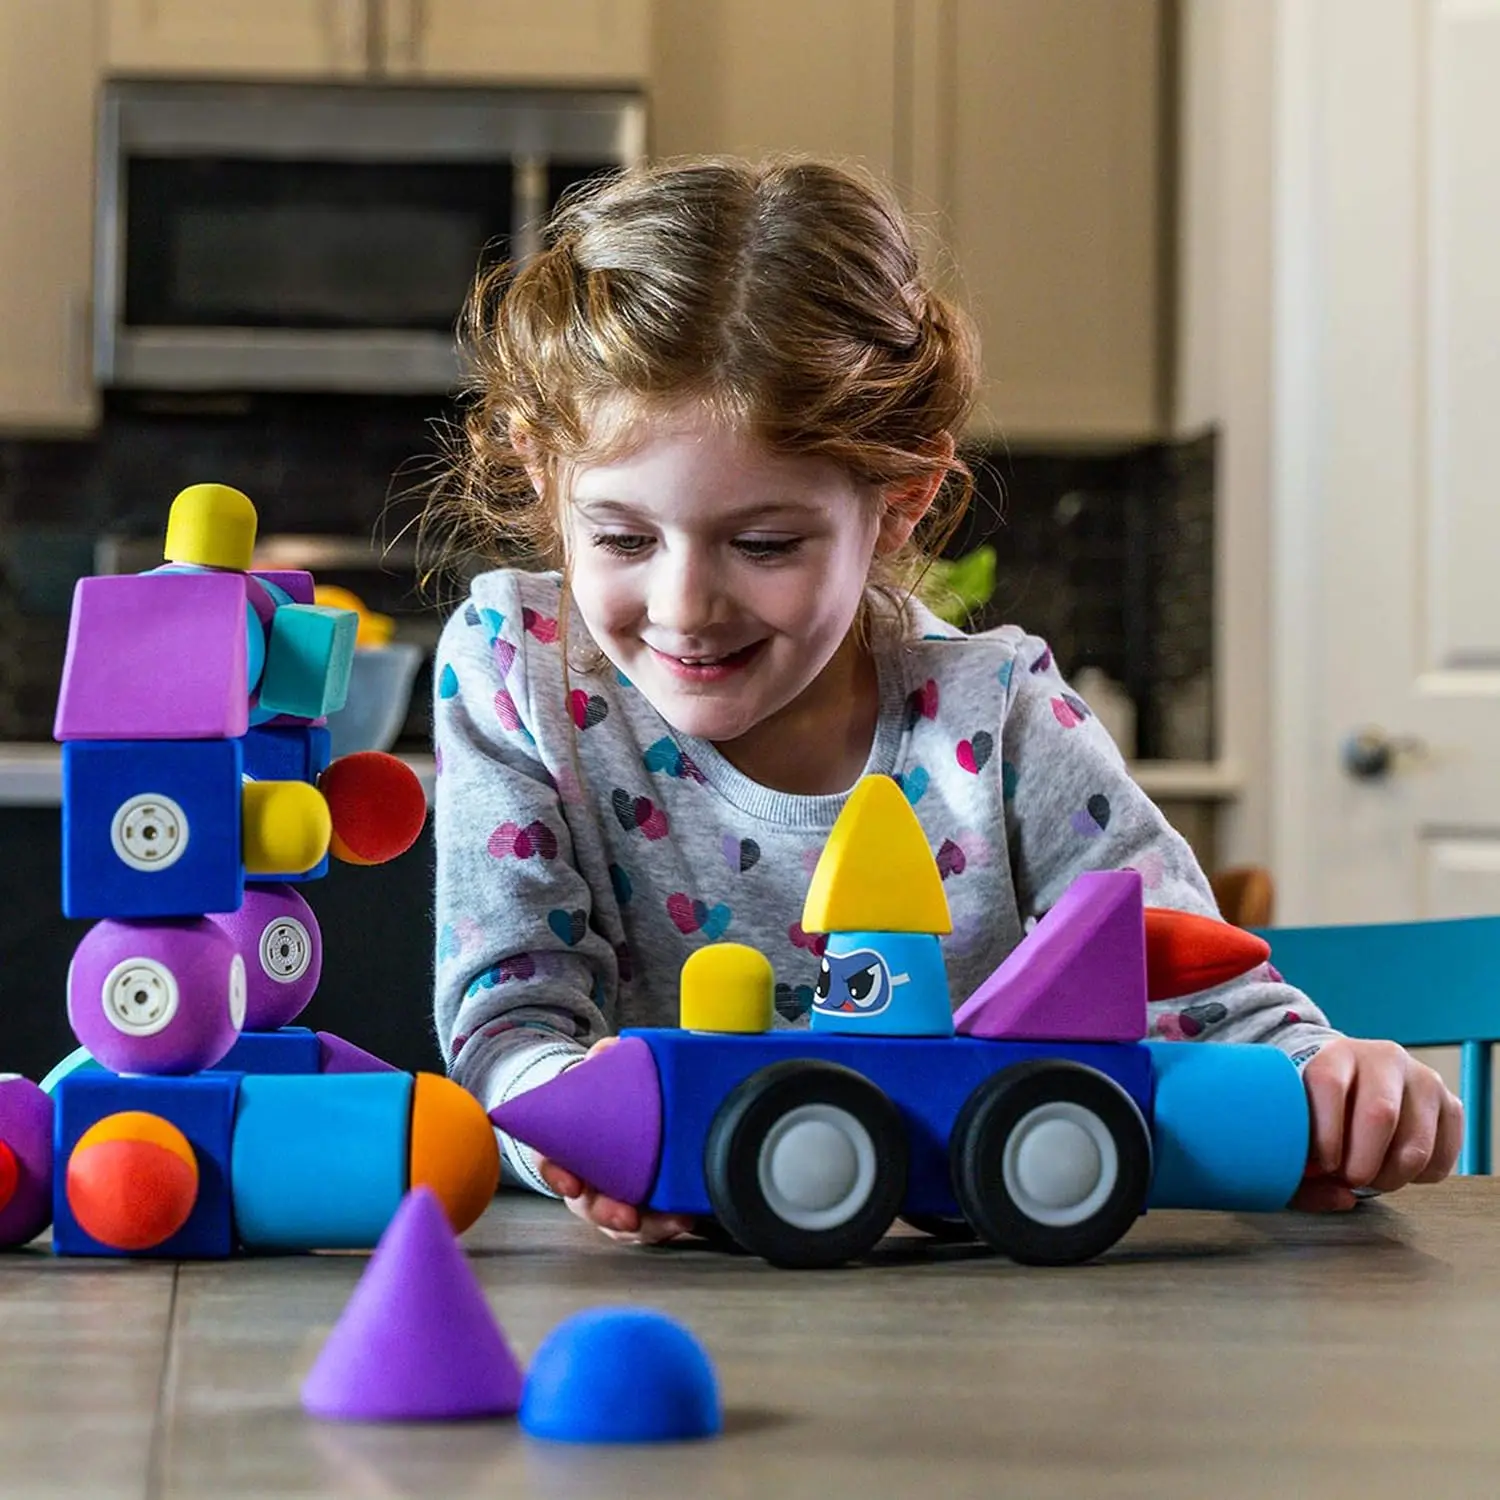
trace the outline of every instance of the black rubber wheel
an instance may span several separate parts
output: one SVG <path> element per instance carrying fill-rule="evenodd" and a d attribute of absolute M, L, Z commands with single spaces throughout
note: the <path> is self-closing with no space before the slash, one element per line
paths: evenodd
<path fill-rule="evenodd" d="M 1120 1239 L 1144 1209 L 1153 1172 L 1150 1132 L 1135 1102 L 1118 1084 L 1096 1069 L 1068 1061 L 1031 1061 L 1008 1067 L 976 1086 L 961 1110 L 950 1139 L 950 1162 L 955 1196 L 967 1219 L 990 1246 L 1019 1262 L 1043 1265 L 1077 1264 L 1100 1255 Z"/>
<path fill-rule="evenodd" d="M 746 1250 L 784 1268 L 810 1268 L 834 1266 L 864 1254 L 884 1236 L 898 1212 L 906 1190 L 909 1145 L 897 1106 L 878 1087 L 848 1068 L 818 1060 L 797 1059 L 768 1065 L 743 1081 L 722 1103 L 709 1130 L 704 1149 L 704 1172 L 710 1201 L 721 1224 Z"/>

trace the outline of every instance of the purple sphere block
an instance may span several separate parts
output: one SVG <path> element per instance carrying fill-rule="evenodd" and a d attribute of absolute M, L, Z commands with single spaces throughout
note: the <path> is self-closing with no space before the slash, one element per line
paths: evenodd
<path fill-rule="evenodd" d="M 245 886 L 243 902 L 236 911 L 213 915 L 211 919 L 230 936 L 245 963 L 247 984 L 245 1029 L 256 1031 L 274 1031 L 294 1021 L 314 995 L 321 974 L 322 948 L 320 929 L 312 909 L 292 885 L 278 883 Z"/>
<path fill-rule="evenodd" d="M 659 1075 L 649 1047 L 641 1038 L 626 1036 L 539 1087 L 512 1098 L 489 1112 L 496 1127 L 561 1165 L 607 1196 L 629 1204 L 646 1203 L 655 1180 L 662 1138 L 662 1108 Z"/>
<path fill-rule="evenodd" d="M 597 1308 L 578 1313 L 555 1328 L 538 1349 L 525 1382 L 520 1411 L 520 1425 L 529 1436 L 574 1443 L 647 1443 L 699 1439 L 720 1434 L 723 1423 L 717 1380 L 710 1358 L 691 1332 L 662 1313 L 640 1308 Z"/>
<path fill-rule="evenodd" d="M 1130 869 L 1080 874 L 1025 939 L 958 1009 L 953 1020 L 957 1034 L 1002 1040 L 1125 1042 L 1142 1040 L 1147 1031 L 1147 985 L 1142 887 L 1139 873 Z"/>
<path fill-rule="evenodd" d="M 446 1421 L 514 1415 L 520 1403 L 522 1375 L 435 1193 L 421 1186 L 407 1195 L 380 1239 L 362 1277 L 302 1386 L 302 1405 L 312 1415 L 323 1419 L 367 1422 Z"/>
<path fill-rule="evenodd" d="M 68 1018 L 78 1040 L 101 1065 L 118 1073 L 187 1074 L 211 1067 L 227 1054 L 240 1033 L 245 1013 L 245 965 L 228 934 L 206 917 L 143 922 L 102 920 L 89 930 L 75 951 L 68 973 Z"/>
<path fill-rule="evenodd" d="M 52 1220 L 53 1107 L 51 1098 L 34 1083 L 16 1074 L 0 1074 L 0 1139 L 14 1157 L 18 1172 L 15 1188 L 8 1201 L 0 1205 L 0 1249 L 24 1245 L 44 1230 Z"/>

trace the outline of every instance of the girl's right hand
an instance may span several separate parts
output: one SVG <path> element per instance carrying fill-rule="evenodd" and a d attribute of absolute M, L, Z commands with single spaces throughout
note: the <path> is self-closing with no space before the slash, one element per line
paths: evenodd
<path fill-rule="evenodd" d="M 575 1174 L 549 1160 L 541 1159 L 538 1165 L 543 1180 L 565 1200 L 571 1211 L 615 1239 L 643 1245 L 655 1244 L 692 1232 L 695 1221 L 691 1216 L 654 1213 L 609 1197 L 588 1185 Z"/>
<path fill-rule="evenodd" d="M 692 1216 L 654 1213 L 609 1197 L 595 1189 L 574 1173 L 552 1161 L 542 1158 L 537 1162 L 540 1174 L 549 1187 L 563 1198 L 571 1211 L 615 1239 L 628 1243 L 655 1244 L 692 1232 L 695 1222 Z M 618 1037 L 605 1037 L 590 1048 L 583 1061 L 618 1041 Z"/>

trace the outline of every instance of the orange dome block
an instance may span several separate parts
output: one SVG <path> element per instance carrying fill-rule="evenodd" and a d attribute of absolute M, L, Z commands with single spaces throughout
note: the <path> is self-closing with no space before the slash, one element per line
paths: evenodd
<path fill-rule="evenodd" d="M 435 1074 L 417 1073 L 414 1080 L 410 1142 L 410 1189 L 427 1186 L 438 1196 L 455 1233 L 461 1233 L 479 1218 L 498 1188 L 501 1164 L 493 1127 L 480 1102 L 452 1080 Z"/>
<path fill-rule="evenodd" d="M 65 1177 L 68 1203 L 83 1230 L 103 1244 L 122 1251 L 147 1250 L 165 1242 L 185 1224 L 198 1198 L 199 1172 L 193 1148 L 181 1131 L 163 1118 L 145 1111 L 125 1111 L 103 1118 L 82 1135 L 72 1150 Z"/>
<path fill-rule="evenodd" d="M 1171 999 L 1220 985 L 1265 963 L 1271 952 L 1268 944 L 1256 934 L 1212 917 L 1171 909 L 1149 907 L 1144 910 L 1148 999 L 1152 1001 Z"/>
<path fill-rule="evenodd" d="M 426 798 L 419 778 L 405 762 L 384 752 L 363 751 L 339 757 L 321 775 L 317 784 L 329 806 L 334 825 L 329 850 L 337 858 L 352 864 L 371 865 L 387 862 L 408 850 L 420 835 L 426 816 Z"/>

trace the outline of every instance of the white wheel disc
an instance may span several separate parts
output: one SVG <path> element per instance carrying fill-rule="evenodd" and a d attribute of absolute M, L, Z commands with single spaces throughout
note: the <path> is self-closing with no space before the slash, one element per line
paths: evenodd
<path fill-rule="evenodd" d="M 1068 1101 L 1055 1101 L 1040 1105 L 1023 1116 L 1007 1137 L 1001 1162 L 1005 1188 L 1016 1206 L 1033 1221 L 1051 1227 L 1067 1227 L 1087 1221 L 1106 1204 L 1119 1176 L 1119 1159 L 1114 1140 L 1102 1119 L 1087 1107 Z"/>
<path fill-rule="evenodd" d="M 877 1173 L 875 1146 L 866 1128 L 848 1111 L 826 1104 L 808 1104 L 792 1109 L 776 1121 L 763 1140 L 758 1159 L 758 1183 L 768 1207 L 787 1224 L 805 1231 L 823 1231 L 845 1223 L 865 1205 L 874 1189 Z"/>

